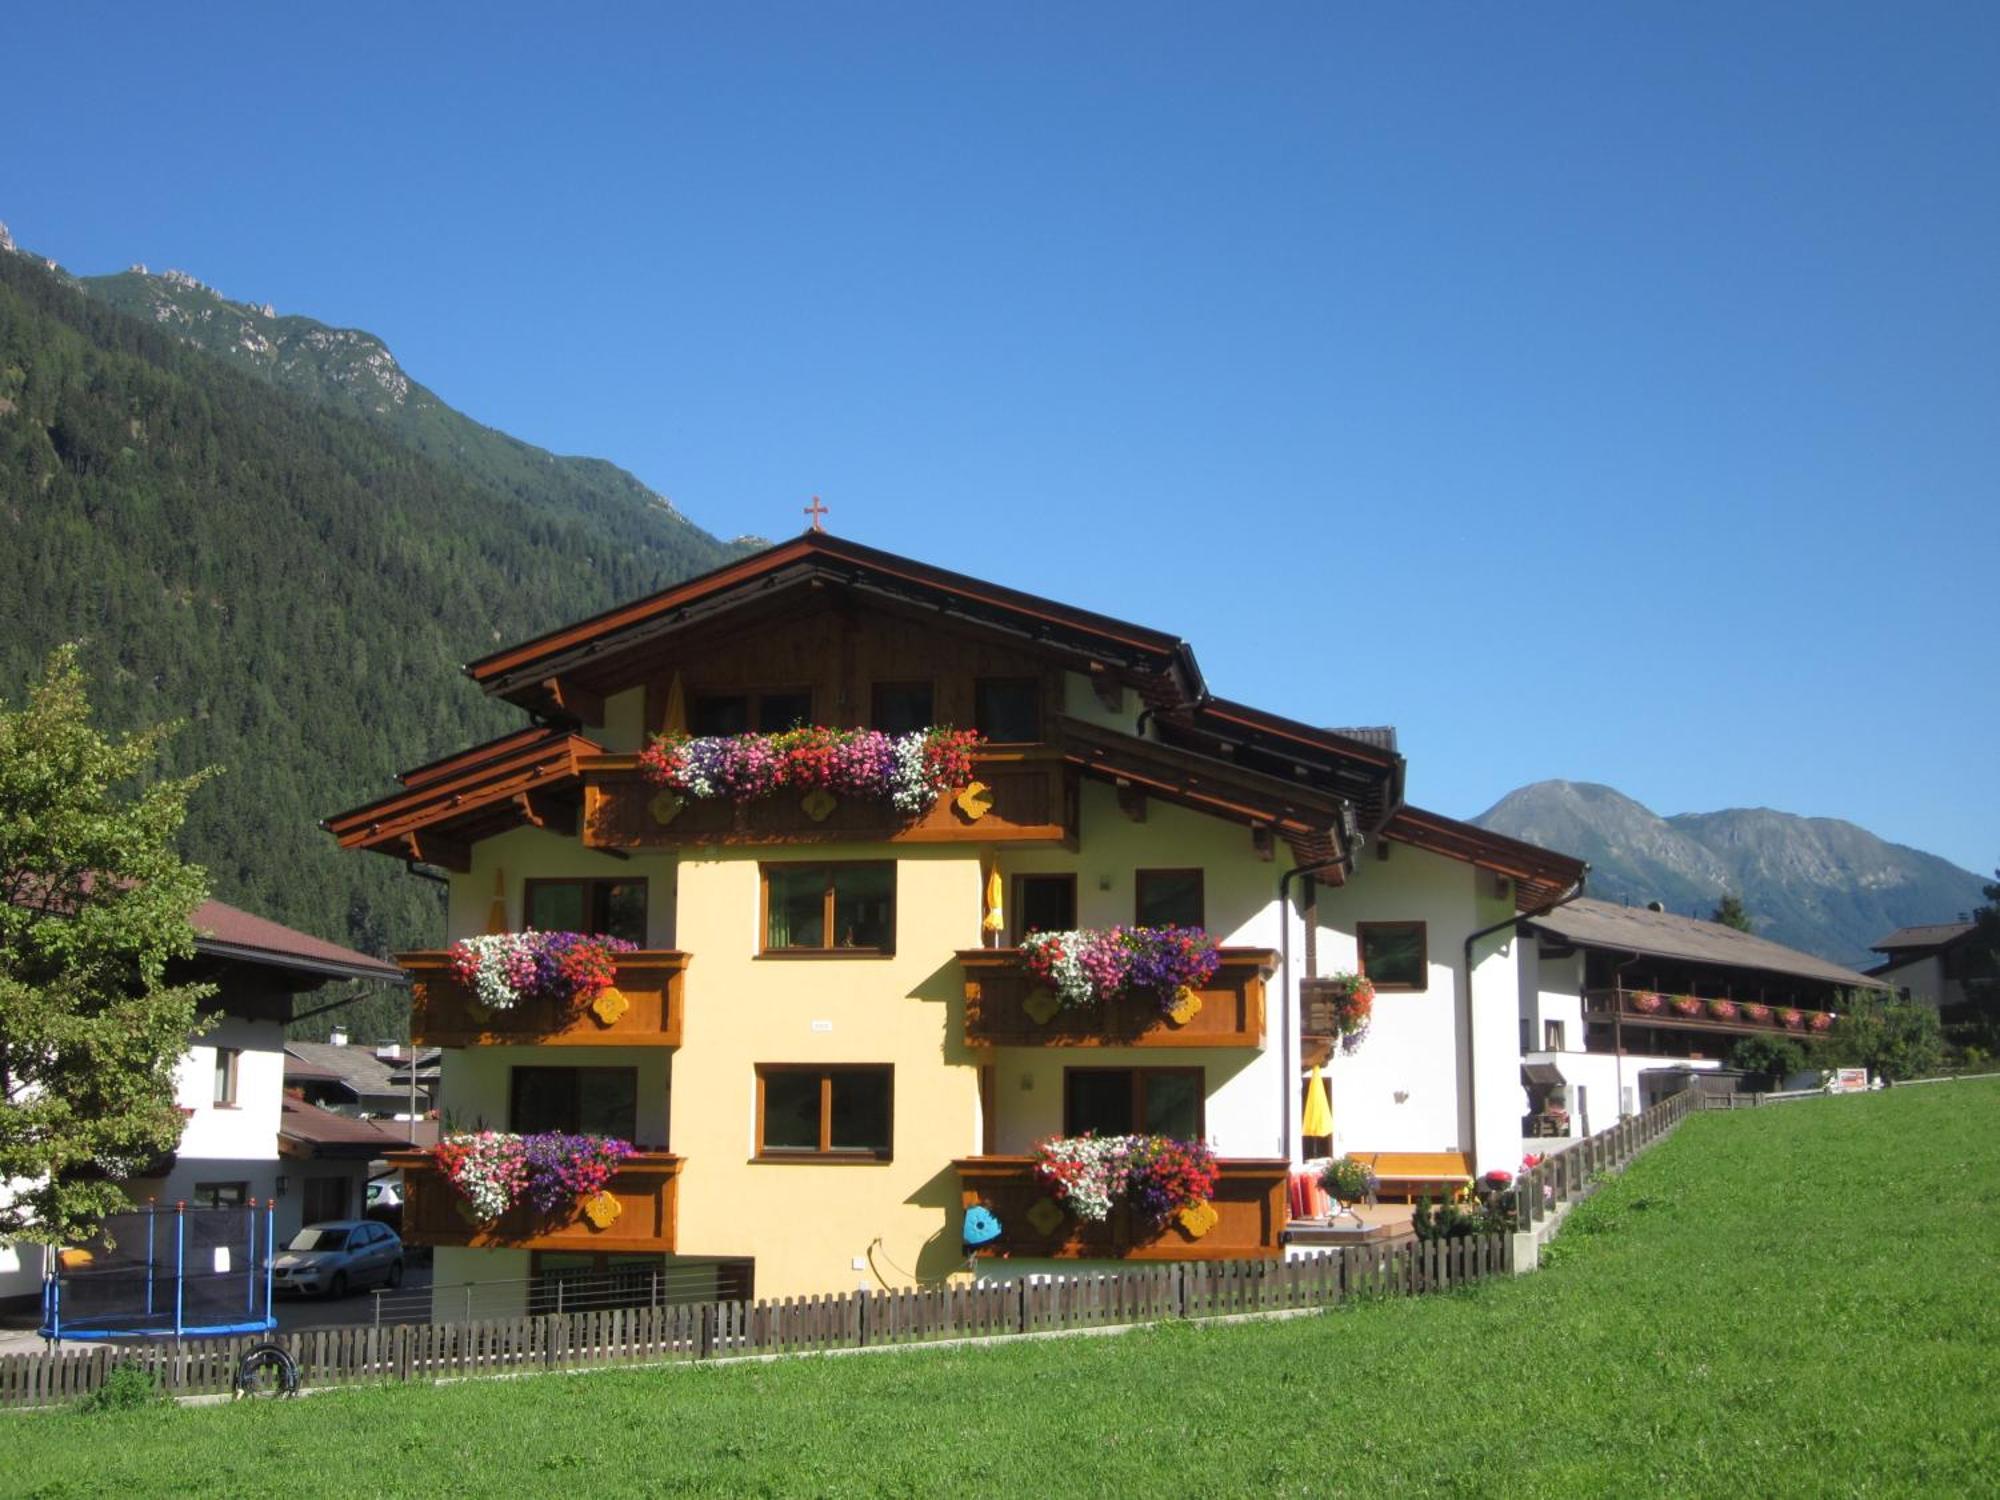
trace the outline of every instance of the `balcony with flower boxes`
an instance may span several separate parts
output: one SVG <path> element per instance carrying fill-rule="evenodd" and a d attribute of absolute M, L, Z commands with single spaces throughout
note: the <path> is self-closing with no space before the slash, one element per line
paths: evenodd
<path fill-rule="evenodd" d="M 540 1215 L 525 1204 L 517 1204 L 489 1223 L 476 1222 L 458 1191 L 444 1178 L 433 1155 L 420 1150 L 388 1153 L 388 1166 L 402 1169 L 404 1185 L 403 1238 L 410 1243 L 431 1246 L 620 1252 L 673 1252 L 676 1247 L 677 1185 L 684 1158 L 667 1152 L 638 1151 L 619 1164 L 603 1192 L 559 1215 Z"/>
<path fill-rule="evenodd" d="M 1036 1177 L 1033 1158 L 1025 1156 L 980 1156 L 956 1160 L 964 1210 L 983 1205 L 999 1219 L 1001 1236 L 980 1248 L 979 1254 L 1032 1258 L 1156 1260 L 1238 1259 L 1281 1256 L 1281 1234 L 1287 1223 L 1287 1163 L 1280 1159 L 1218 1158 L 1219 1178 L 1210 1205 L 1213 1215 L 1174 1215 L 1157 1227 L 1123 1204 L 1115 1203 L 1104 1222 L 1083 1221 L 1060 1206 Z"/>
<path fill-rule="evenodd" d="M 906 817 L 885 800 L 862 796 L 788 790 L 746 801 L 684 797 L 657 784 L 642 767 L 639 755 L 602 754 L 580 763 L 583 792 L 582 840 L 589 847 L 616 851 L 706 844 L 767 845 L 837 842 L 1040 844 L 1075 845 L 1078 825 L 1078 773 L 1053 746 L 972 750 L 973 784 L 943 794 L 921 815 Z"/>
<path fill-rule="evenodd" d="M 1586 1023 L 1670 1028 L 1678 1031 L 1714 1033 L 1730 1035 L 1775 1034 L 1805 1037 L 1822 1033 L 1832 1026 L 1833 1012 L 1763 1002 L 1692 996 L 1630 989 L 1589 989 L 1582 994 Z"/>
<path fill-rule="evenodd" d="M 399 964 L 412 975 L 412 1039 L 417 1046 L 461 1047 L 491 1045 L 588 1046 L 678 1046 L 682 1043 L 684 977 L 691 956 L 676 950 L 642 950 L 617 954 L 614 986 L 584 1003 L 525 996 L 510 1008 L 498 1009 L 482 1004 L 473 990 L 454 976 L 449 954 L 440 949 L 398 955 Z"/>
<path fill-rule="evenodd" d="M 1026 971 L 1019 948 L 961 950 L 957 956 L 964 970 L 965 1036 L 968 1045 L 1058 1047 L 1259 1048 L 1265 1041 L 1265 985 L 1278 963 L 1278 953 L 1262 948 L 1226 947 L 1219 950 L 1221 961 L 1211 979 L 1192 992 L 1194 1004 L 1183 1002 L 1167 1015 L 1152 994 L 1132 991 L 1086 1007 L 1057 1007 L 1052 992 Z"/>

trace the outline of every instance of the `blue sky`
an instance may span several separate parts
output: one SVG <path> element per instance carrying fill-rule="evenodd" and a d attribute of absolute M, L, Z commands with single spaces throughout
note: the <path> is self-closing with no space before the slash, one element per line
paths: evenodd
<path fill-rule="evenodd" d="M 1398 723 L 1416 802 L 1461 816 L 1546 776 L 1607 781 L 1662 813 L 1755 805 L 1847 818 L 1985 873 L 2000 862 L 2000 675 L 1994 667 L 2000 354 L 2000 6 L 1969 5 L 1317 5 L 1291 7 L 933 6 L 471 7 L 36 7 L 10 18 L 0 72 L 0 214 L 21 242 L 82 272 L 179 266 L 234 296 L 377 332 L 445 400 L 537 444 L 613 458 L 717 533 L 788 534 L 816 492 L 839 533 L 1178 632 L 1194 642 L 1216 690 L 1312 721 Z"/>

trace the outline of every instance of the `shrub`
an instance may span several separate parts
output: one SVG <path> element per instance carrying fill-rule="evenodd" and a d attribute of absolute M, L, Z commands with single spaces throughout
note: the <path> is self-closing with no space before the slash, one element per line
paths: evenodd
<path fill-rule="evenodd" d="M 136 1364 L 124 1363 L 111 1367 L 102 1386 L 77 1400 L 76 1410 L 84 1412 L 124 1411 L 165 1403 L 168 1399 L 151 1373 Z"/>

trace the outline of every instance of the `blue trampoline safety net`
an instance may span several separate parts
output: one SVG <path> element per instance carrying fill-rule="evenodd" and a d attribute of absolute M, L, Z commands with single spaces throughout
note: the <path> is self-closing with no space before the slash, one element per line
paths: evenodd
<path fill-rule="evenodd" d="M 147 1208 L 109 1216 L 100 1234 L 88 1245 L 64 1252 L 58 1271 L 45 1288 L 41 1333 L 47 1338 L 94 1339 L 212 1335 L 264 1331 L 273 1327 L 266 1264 L 272 1253 L 272 1211 L 268 1205 L 218 1208 Z"/>

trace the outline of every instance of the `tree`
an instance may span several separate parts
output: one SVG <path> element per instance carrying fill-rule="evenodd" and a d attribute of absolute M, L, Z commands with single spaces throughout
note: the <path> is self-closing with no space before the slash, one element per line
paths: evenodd
<path fill-rule="evenodd" d="M 204 872 L 183 862 L 175 847 L 189 795 L 208 774 L 148 780 L 173 725 L 110 739 L 92 727 L 86 686 L 74 646 L 57 648 L 18 712 L 0 702 L 0 1180 L 18 1184 L 0 1199 L 0 1242 L 71 1243 L 88 1237 L 127 1200 L 115 1182 L 178 1143 L 182 1120 L 174 1102 L 174 1070 L 197 1026 L 197 1005 L 213 986 L 168 983 L 168 963 L 195 952 L 190 914 L 205 897 Z"/>
<path fill-rule="evenodd" d="M 1724 892 L 1711 914 L 1711 921 L 1745 933 L 1753 931 L 1752 919 L 1740 898 L 1734 892 Z"/>
<path fill-rule="evenodd" d="M 1944 1052 L 1938 1013 L 1925 1003 L 1858 991 L 1848 993 L 1840 1000 L 1836 1019 L 1814 1048 L 1814 1061 L 1822 1067 L 1857 1066 L 1868 1068 L 1872 1074 L 1896 1081 L 1934 1071 L 1942 1063 Z"/>
<path fill-rule="evenodd" d="M 1785 1080 L 1808 1065 L 1806 1053 L 1798 1042 L 1788 1037 L 1753 1034 L 1741 1038 L 1732 1049 L 1729 1059 L 1730 1066 L 1754 1074 L 1771 1076 L 1781 1088 Z"/>
<path fill-rule="evenodd" d="M 1995 882 L 1984 887 L 1986 903 L 1973 914 L 1975 930 L 1953 956 L 1964 996 L 1962 1003 L 1949 1007 L 1941 1014 L 1946 1039 L 1964 1060 L 1977 1063 L 2000 1051 L 2000 870 L 1995 871 Z"/>

